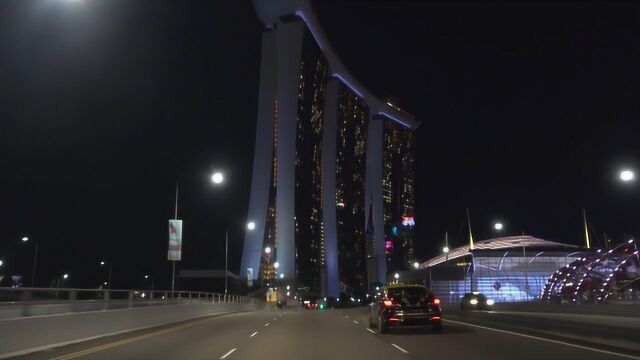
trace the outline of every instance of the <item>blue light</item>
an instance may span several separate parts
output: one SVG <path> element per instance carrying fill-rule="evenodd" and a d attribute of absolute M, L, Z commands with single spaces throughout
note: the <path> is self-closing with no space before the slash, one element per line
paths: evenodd
<path fill-rule="evenodd" d="M 394 236 L 397 236 L 398 234 L 398 227 L 394 225 L 393 227 L 392 225 L 391 231 Z"/>
<path fill-rule="evenodd" d="M 341 74 L 337 73 L 335 73 L 331 76 L 337 77 L 339 79 L 348 87 L 359 96 L 359 97 L 364 99 L 364 97 L 361 92 L 360 92 L 344 78 Z"/>
<path fill-rule="evenodd" d="M 411 126 L 405 122 L 397 118 L 382 111 L 377 114 L 385 116 L 403 125 L 408 128 L 411 128 Z"/>

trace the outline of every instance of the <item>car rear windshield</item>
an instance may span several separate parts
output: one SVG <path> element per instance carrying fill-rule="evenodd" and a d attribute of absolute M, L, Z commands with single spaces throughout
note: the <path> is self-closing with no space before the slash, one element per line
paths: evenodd
<path fill-rule="evenodd" d="M 396 297 L 427 297 L 427 292 L 426 288 L 420 287 L 398 287 L 396 288 L 392 288 L 388 289 L 388 295 Z"/>

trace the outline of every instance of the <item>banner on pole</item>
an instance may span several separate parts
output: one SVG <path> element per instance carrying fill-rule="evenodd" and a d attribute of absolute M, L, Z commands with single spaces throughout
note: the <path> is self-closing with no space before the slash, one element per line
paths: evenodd
<path fill-rule="evenodd" d="M 253 268 L 247 268 L 247 286 L 250 287 L 253 285 Z"/>
<path fill-rule="evenodd" d="M 182 233 L 182 220 L 172 219 L 174 220 L 169 220 L 169 236 L 168 259 L 170 261 L 181 261 Z"/>

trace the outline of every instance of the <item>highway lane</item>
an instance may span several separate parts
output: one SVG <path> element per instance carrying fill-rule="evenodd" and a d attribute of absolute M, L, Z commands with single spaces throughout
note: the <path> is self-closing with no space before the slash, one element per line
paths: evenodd
<path fill-rule="evenodd" d="M 310 311 L 292 309 L 285 312 L 265 311 L 231 314 L 192 321 L 159 328 L 135 332 L 33 354 L 18 358 L 25 360 L 43 359 L 56 360 L 87 359 L 97 360 L 118 359 L 154 360 L 159 359 L 242 359 L 368 359 L 432 359 L 436 358 L 459 359 L 584 359 L 622 359 L 626 358 L 609 352 L 601 352 L 557 342 L 453 322 L 446 322 L 443 333 L 435 334 L 430 331 L 397 331 L 381 336 L 367 327 L 366 307 L 340 310 Z"/>

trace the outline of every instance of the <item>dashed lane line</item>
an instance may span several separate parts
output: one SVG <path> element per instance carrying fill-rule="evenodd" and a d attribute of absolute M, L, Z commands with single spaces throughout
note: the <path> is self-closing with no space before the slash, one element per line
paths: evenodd
<path fill-rule="evenodd" d="M 249 336 L 251 338 L 258 334 L 258 331 L 256 331 Z"/>
<path fill-rule="evenodd" d="M 401 347 L 393 343 L 391 343 L 391 345 L 400 351 L 406 354 L 409 354 L 409 352 Z"/>
<path fill-rule="evenodd" d="M 221 355 L 220 360 L 222 360 L 226 358 L 231 355 L 231 354 L 237 350 L 237 348 L 234 348 L 232 349 L 222 356 Z"/>

